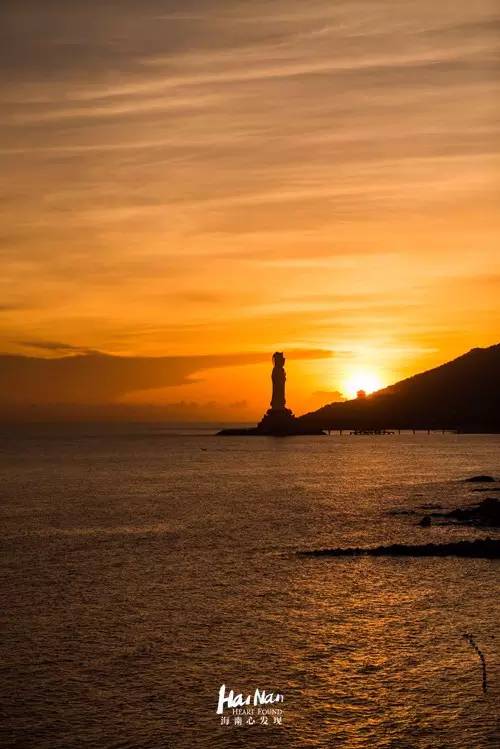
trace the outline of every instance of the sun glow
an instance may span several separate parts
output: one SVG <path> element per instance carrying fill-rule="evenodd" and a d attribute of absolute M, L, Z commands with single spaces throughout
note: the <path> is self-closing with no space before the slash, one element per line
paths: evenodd
<path fill-rule="evenodd" d="M 384 387 L 382 380 L 378 373 L 371 369 L 356 369 L 347 376 L 342 384 L 342 391 L 348 399 L 356 398 L 359 391 L 363 391 L 368 395 Z"/>

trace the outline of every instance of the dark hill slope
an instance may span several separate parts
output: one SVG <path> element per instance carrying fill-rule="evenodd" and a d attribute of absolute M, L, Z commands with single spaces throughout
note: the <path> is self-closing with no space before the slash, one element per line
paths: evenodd
<path fill-rule="evenodd" d="M 360 429 L 430 429 L 455 429 L 472 432 L 500 432 L 500 343 L 488 348 L 476 348 L 452 361 L 433 369 L 401 381 L 366 398 L 327 405 L 299 418 L 308 425 L 325 429 L 331 428 Z"/>

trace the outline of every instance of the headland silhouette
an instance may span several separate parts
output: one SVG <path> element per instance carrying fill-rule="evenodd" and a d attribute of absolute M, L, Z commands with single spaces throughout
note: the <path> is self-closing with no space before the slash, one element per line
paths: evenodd
<path fill-rule="evenodd" d="M 273 358 L 271 406 L 256 427 L 225 429 L 218 434 L 228 436 L 250 436 L 269 435 L 274 436 L 321 435 L 334 430 L 352 430 L 356 433 L 387 434 L 392 430 L 437 430 L 461 432 L 500 433 L 500 343 L 487 348 L 476 348 L 452 361 L 394 384 L 370 395 L 361 390 L 356 399 L 327 405 L 313 412 L 297 417 L 286 407 L 285 392 L 285 358 L 282 352 L 275 352 Z"/>
<path fill-rule="evenodd" d="M 336 430 L 345 429 L 382 432 L 386 430 L 446 430 L 462 432 L 491 433 L 500 433 L 500 343 L 487 348 L 476 348 L 450 362 L 396 383 L 365 397 L 343 402 L 330 404 L 298 418 L 302 424 L 326 430 Z"/>

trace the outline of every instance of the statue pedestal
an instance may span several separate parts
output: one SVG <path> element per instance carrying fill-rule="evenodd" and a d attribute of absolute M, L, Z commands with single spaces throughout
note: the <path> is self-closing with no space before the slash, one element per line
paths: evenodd
<path fill-rule="evenodd" d="M 231 428 L 223 430 L 218 434 L 228 436 L 272 436 L 279 437 L 305 435 L 325 435 L 324 431 L 318 428 L 304 427 L 301 421 L 295 417 L 292 411 L 288 409 L 276 409 L 270 408 L 265 414 L 257 426 L 252 428 Z"/>
<path fill-rule="evenodd" d="M 258 431 L 263 434 L 274 434 L 281 433 L 285 434 L 293 432 L 296 422 L 296 418 L 291 410 L 286 408 L 281 409 L 269 408 L 257 426 Z"/>

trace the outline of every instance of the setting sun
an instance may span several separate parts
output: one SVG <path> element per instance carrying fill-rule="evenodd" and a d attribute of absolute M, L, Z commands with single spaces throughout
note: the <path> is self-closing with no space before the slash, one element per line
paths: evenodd
<path fill-rule="evenodd" d="M 367 395 L 385 387 L 379 375 L 376 371 L 367 369 L 357 369 L 347 376 L 342 385 L 342 391 L 347 398 L 351 399 L 356 397 L 359 390 L 363 390 Z"/>

